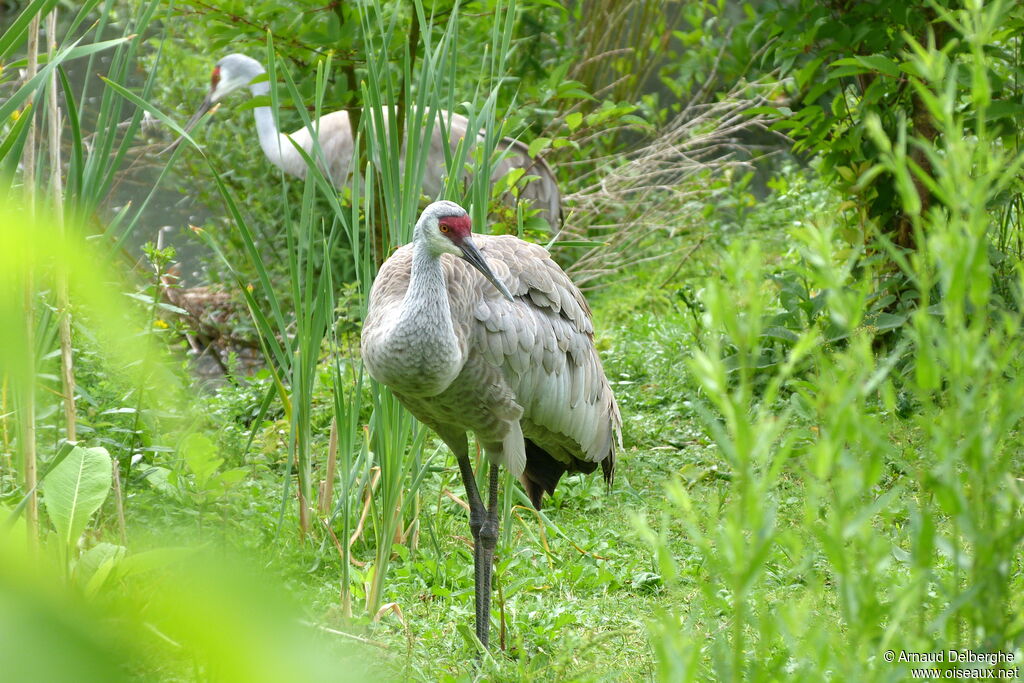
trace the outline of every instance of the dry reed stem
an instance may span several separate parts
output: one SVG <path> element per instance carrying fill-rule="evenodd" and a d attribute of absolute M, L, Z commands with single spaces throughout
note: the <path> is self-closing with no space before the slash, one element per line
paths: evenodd
<path fill-rule="evenodd" d="M 75 385 L 70 306 L 66 271 L 58 269 L 56 275 L 56 289 L 61 360 L 61 374 L 66 435 L 68 442 L 77 442 L 77 424 L 75 394 Z M 60 238 L 66 237 L 66 227 L 64 217 L 64 195 L 61 158 L 61 115 L 58 101 L 57 70 L 50 72 L 48 107 L 50 166 L 50 191 L 52 195 L 55 221 Z M 51 60 L 57 51 L 56 31 L 57 7 L 47 16 L 47 35 L 49 39 L 49 52 Z"/>
<path fill-rule="evenodd" d="M 470 510 L 470 505 L 454 494 L 450 490 L 444 489 L 443 494 L 465 509 L 468 513 Z"/>
<path fill-rule="evenodd" d="M 320 483 L 318 507 L 320 514 L 325 516 L 329 514 L 331 505 L 333 498 L 334 486 L 336 475 L 336 470 L 338 446 L 338 429 L 336 418 L 332 417 L 329 440 L 327 464 L 324 480 Z"/>
<path fill-rule="evenodd" d="M 380 648 L 386 650 L 390 649 L 390 646 L 382 642 L 369 639 L 358 635 L 352 634 L 328 627 L 308 622 L 299 622 L 303 625 L 314 628 L 329 634 L 343 637 L 365 644 Z"/>
<path fill-rule="evenodd" d="M 380 607 L 374 616 L 372 620 L 375 623 L 379 622 L 382 616 L 389 612 L 395 614 L 397 618 L 404 628 L 408 628 L 407 622 L 401 609 L 399 604 L 395 602 L 389 602 Z"/>
<path fill-rule="evenodd" d="M 350 548 L 361 535 L 372 503 L 372 496 L 376 489 L 380 480 L 381 474 L 379 466 L 371 468 L 372 478 L 370 485 L 366 490 L 364 504 L 361 514 L 356 527 L 348 542 Z"/>
<path fill-rule="evenodd" d="M 117 513 L 119 536 L 122 545 L 127 546 L 126 523 L 120 474 L 120 469 L 118 460 L 116 457 L 112 459 L 112 473 L 113 489 L 115 497 L 115 505 Z"/>
<path fill-rule="evenodd" d="M 23 468 L 24 487 L 29 497 L 25 515 L 28 541 L 34 548 L 38 536 L 37 456 L 34 378 L 36 361 L 34 352 L 35 340 L 34 307 L 35 303 L 33 270 L 30 265 L 25 268 L 23 311 L 27 372 L 31 374 L 28 386 L 24 389 L 21 409 Z M 33 93 L 29 96 L 25 107 L 31 117 L 22 159 L 23 183 L 26 207 L 30 217 L 35 217 L 36 133 L 36 122 Z M 26 82 L 30 82 L 37 74 L 40 21 L 40 15 L 36 14 L 31 20 L 28 34 Z"/>

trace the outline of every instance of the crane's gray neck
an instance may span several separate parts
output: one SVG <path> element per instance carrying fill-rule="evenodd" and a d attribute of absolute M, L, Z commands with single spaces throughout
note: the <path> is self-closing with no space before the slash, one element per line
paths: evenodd
<path fill-rule="evenodd" d="M 446 390 L 458 375 L 465 361 L 464 353 L 454 330 L 446 283 L 439 255 L 431 253 L 426 244 L 419 240 L 414 242 L 412 264 L 407 291 L 393 323 L 388 325 L 374 359 L 375 377 L 392 387 L 395 391 L 414 396 L 435 396 Z"/>
<path fill-rule="evenodd" d="M 451 325 L 447 289 L 441 264 L 440 255 L 432 253 L 426 241 L 414 235 L 412 264 L 409 286 L 403 304 L 403 312 L 413 314 L 416 309 L 422 309 L 447 320 L 449 329 Z"/>
<path fill-rule="evenodd" d="M 276 166 L 282 167 L 282 159 L 286 144 L 289 148 L 292 144 L 287 140 L 283 139 L 274 121 L 273 114 L 269 106 L 261 106 L 254 109 L 254 116 L 260 145 L 268 159 Z M 270 94 L 270 83 L 266 80 L 248 85 L 253 97 Z"/>

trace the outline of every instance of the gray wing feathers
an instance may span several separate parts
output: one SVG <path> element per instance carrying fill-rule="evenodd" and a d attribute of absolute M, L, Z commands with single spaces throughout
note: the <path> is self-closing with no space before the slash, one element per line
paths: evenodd
<path fill-rule="evenodd" d="M 613 444 L 621 441 L 619 411 L 594 346 L 589 311 L 581 294 L 543 248 L 508 236 L 477 235 L 473 238 L 490 265 L 517 299 L 515 303 L 508 302 L 474 269 L 461 259 L 444 255 L 442 263 L 445 270 L 453 323 L 459 340 L 470 347 L 466 370 L 457 381 L 478 383 L 480 387 L 459 386 L 468 395 L 489 395 L 491 414 L 512 429 L 511 421 L 518 423 L 521 414 L 523 432 L 554 457 L 566 462 L 570 456 L 593 463 L 614 457 Z M 400 248 L 383 266 L 372 288 L 370 312 L 363 328 L 372 327 L 374 312 L 393 308 L 405 296 L 411 265 L 411 246 Z M 498 430 L 491 439 L 507 440 L 509 432 Z"/>
<path fill-rule="evenodd" d="M 515 304 L 506 301 L 467 265 L 461 264 L 471 279 L 475 302 L 469 321 L 489 363 L 500 366 L 524 410 L 523 419 L 576 444 L 579 451 L 568 454 L 583 460 L 599 461 L 611 455 L 612 439 L 618 438 L 620 419 L 614 398 L 593 345 L 591 316 L 582 295 L 542 247 L 505 236 L 476 236 L 476 243 L 492 267 L 517 299 Z M 555 447 L 552 454 L 557 457 L 562 449 Z"/>

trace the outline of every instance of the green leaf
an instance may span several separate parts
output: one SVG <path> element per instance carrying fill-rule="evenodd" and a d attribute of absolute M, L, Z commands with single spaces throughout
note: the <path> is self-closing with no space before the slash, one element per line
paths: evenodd
<path fill-rule="evenodd" d="M 461 636 L 468 647 L 472 650 L 478 652 L 482 652 L 485 650 L 476 635 L 465 623 L 458 623 L 455 628 Z"/>
<path fill-rule="evenodd" d="M 179 449 L 189 468 L 193 473 L 200 488 L 205 488 L 208 481 L 222 463 L 222 459 L 218 456 L 216 446 L 206 435 L 195 433 L 185 438 Z"/>
<path fill-rule="evenodd" d="M 900 68 L 898 64 L 890 59 L 880 54 L 875 54 L 861 57 L 857 57 L 858 61 L 874 70 L 892 78 L 897 78 L 900 74 Z"/>
<path fill-rule="evenodd" d="M 998 100 L 993 100 L 987 109 L 988 119 L 995 120 L 1000 118 L 1015 119 L 1024 115 L 1024 104 L 1019 103 L 1006 100 Z"/>
<path fill-rule="evenodd" d="M 65 548 L 69 551 L 77 542 L 90 518 L 103 503 L 111 489 L 112 473 L 112 459 L 104 448 L 84 448 L 75 446 L 61 464 L 52 470 L 43 481 L 46 509 Z"/>
<path fill-rule="evenodd" d="M 21 46 L 32 18 L 37 15 L 43 17 L 57 4 L 57 0 L 34 0 L 30 5 L 26 7 L 10 26 L 0 37 L 0 58 L 7 58 L 16 48 Z"/>
<path fill-rule="evenodd" d="M 903 315 L 897 315 L 883 312 L 878 314 L 870 323 L 879 331 L 884 331 L 898 328 L 904 325 L 907 320 L 907 316 Z"/>
<path fill-rule="evenodd" d="M 99 543 L 83 553 L 75 567 L 75 575 L 80 585 L 84 587 L 86 594 L 90 596 L 95 595 L 105 584 L 113 569 L 124 556 L 127 550 L 124 546 L 107 543 Z"/>
<path fill-rule="evenodd" d="M 871 70 L 863 65 L 856 63 L 851 64 L 845 64 L 841 65 L 833 64 L 829 74 L 829 80 L 833 81 L 836 79 L 848 76 L 869 73 Z M 839 60 L 845 62 L 851 60 Z"/>
<path fill-rule="evenodd" d="M 162 494 L 167 496 L 175 500 L 180 500 L 182 494 L 175 485 L 170 481 L 171 470 L 161 467 L 151 467 L 143 475 L 145 479 L 151 486 Z"/>
<path fill-rule="evenodd" d="M 118 567 L 118 577 L 124 577 L 156 570 L 163 569 L 175 563 L 180 562 L 195 555 L 200 551 L 200 547 L 163 547 L 122 557 Z"/>
<path fill-rule="evenodd" d="M 22 134 L 26 129 L 28 123 L 33 119 L 33 108 L 31 104 L 22 111 L 9 132 L 7 136 L 0 144 L 0 159 L 5 159 L 10 151 L 20 139 Z"/>
<path fill-rule="evenodd" d="M 565 121 L 571 131 L 575 131 L 579 126 L 582 122 L 583 118 L 583 114 L 579 112 L 573 112 L 566 116 Z"/>
<path fill-rule="evenodd" d="M 531 157 L 535 157 L 543 150 L 548 148 L 551 143 L 551 139 L 546 137 L 538 137 L 531 142 L 528 148 L 528 155 Z"/>
<path fill-rule="evenodd" d="M 245 480 L 249 474 L 249 470 L 244 468 L 234 468 L 223 472 L 219 475 L 218 480 L 223 487 L 227 488 Z"/>
<path fill-rule="evenodd" d="M 35 77 L 20 87 L 9 97 L 0 104 L 0 121 L 7 121 L 11 114 L 16 110 L 34 94 L 40 89 L 49 77 L 51 71 L 65 61 L 84 57 L 117 46 L 129 39 L 121 38 L 88 45 L 62 49 L 49 61 L 42 67 Z"/>
<path fill-rule="evenodd" d="M 790 330 L 780 327 L 767 327 L 762 333 L 762 338 L 773 339 L 790 343 L 795 343 L 799 340 L 799 336 Z"/>
<path fill-rule="evenodd" d="M 876 54 L 875 55 L 859 56 L 836 60 L 830 64 L 830 77 L 835 78 L 842 76 L 868 72 L 877 72 L 893 78 L 900 77 L 900 67 L 897 63 L 882 55 Z"/>

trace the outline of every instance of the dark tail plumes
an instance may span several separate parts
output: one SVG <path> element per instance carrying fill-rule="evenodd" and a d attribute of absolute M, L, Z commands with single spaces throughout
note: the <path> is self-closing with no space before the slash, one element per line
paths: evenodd
<path fill-rule="evenodd" d="M 580 472 L 588 474 L 596 469 L 597 463 L 575 458 L 569 463 L 564 463 L 556 459 L 529 438 L 524 439 L 526 450 L 526 467 L 520 479 L 529 498 L 536 509 L 540 509 L 543 495 L 553 493 L 562 475 L 567 472 Z M 614 452 L 600 462 L 606 483 L 611 486 L 614 473 Z"/>
<path fill-rule="evenodd" d="M 566 470 L 568 466 L 554 458 L 529 439 L 525 439 L 526 455 L 526 466 L 521 480 L 528 496 L 535 508 L 539 510 L 541 506 L 542 497 L 544 493 L 552 494 L 559 480 Z"/>
<path fill-rule="evenodd" d="M 601 461 L 601 465 L 605 481 L 609 489 L 610 490 L 614 482 L 615 456 L 614 452 L 611 452 L 605 459 Z"/>

